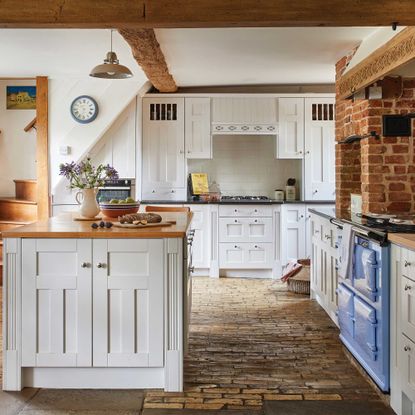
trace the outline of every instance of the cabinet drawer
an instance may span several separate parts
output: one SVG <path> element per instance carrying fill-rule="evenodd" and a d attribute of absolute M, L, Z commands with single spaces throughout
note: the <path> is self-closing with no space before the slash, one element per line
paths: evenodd
<path fill-rule="evenodd" d="M 186 195 L 186 188 L 170 188 L 168 189 L 143 189 L 142 194 L 142 199 L 145 200 L 181 200 L 185 200 L 187 196 Z"/>
<path fill-rule="evenodd" d="M 402 267 L 401 267 L 403 275 L 412 280 L 415 281 L 415 251 L 410 250 L 402 248 Z"/>
<path fill-rule="evenodd" d="M 402 349 L 398 351 L 401 361 L 401 387 L 403 391 L 408 397 L 410 400 L 415 401 L 415 343 L 408 339 L 405 335 L 401 335 L 401 345 Z"/>
<path fill-rule="evenodd" d="M 256 244 L 248 243 L 219 243 L 219 263 L 220 268 L 231 269 L 253 269 L 272 268 L 273 258 L 273 243 L 260 243 Z"/>
<path fill-rule="evenodd" d="M 244 206 L 238 205 L 219 205 L 219 217 L 249 216 L 268 217 L 272 217 L 272 206 L 254 205 Z"/>
<path fill-rule="evenodd" d="M 273 242 L 272 223 L 272 218 L 265 217 L 251 218 L 241 217 L 229 218 L 219 218 L 219 242 Z"/>
<path fill-rule="evenodd" d="M 415 340 L 415 283 L 407 278 L 402 276 L 401 287 L 401 328 L 403 333 L 412 340 Z"/>

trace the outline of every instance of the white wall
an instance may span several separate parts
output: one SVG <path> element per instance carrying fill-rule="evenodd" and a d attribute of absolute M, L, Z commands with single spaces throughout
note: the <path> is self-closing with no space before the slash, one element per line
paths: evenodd
<path fill-rule="evenodd" d="M 29 133 L 24 132 L 24 128 L 36 115 L 36 110 L 6 110 L 6 86 L 21 85 L 35 85 L 35 80 L 0 80 L 0 181 L 0 197 L 11 197 L 15 196 L 14 185 L 13 179 L 36 179 L 36 133 L 33 129 Z"/>
<path fill-rule="evenodd" d="M 301 179 L 301 160 L 278 160 L 274 158 L 275 150 L 275 136 L 246 136 L 226 135 L 213 137 L 213 160 L 188 160 L 188 166 L 189 172 L 203 172 L 208 174 L 210 182 L 214 180 L 219 184 L 223 194 L 256 195 L 274 196 L 274 190 L 278 188 L 284 189 L 287 178 L 294 177 L 299 183 Z"/>

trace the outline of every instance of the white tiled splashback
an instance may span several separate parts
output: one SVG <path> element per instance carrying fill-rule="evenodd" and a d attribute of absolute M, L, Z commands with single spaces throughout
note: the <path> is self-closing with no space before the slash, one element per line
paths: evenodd
<path fill-rule="evenodd" d="M 188 167 L 189 173 L 203 172 L 208 174 L 209 182 L 215 180 L 220 186 L 223 195 L 265 195 L 273 198 L 275 189 L 284 189 L 287 179 L 291 177 L 296 178 L 299 185 L 297 191 L 299 196 L 301 181 L 301 160 L 289 160 L 275 159 L 275 136 L 226 135 L 213 137 L 213 160 L 188 160 Z"/>

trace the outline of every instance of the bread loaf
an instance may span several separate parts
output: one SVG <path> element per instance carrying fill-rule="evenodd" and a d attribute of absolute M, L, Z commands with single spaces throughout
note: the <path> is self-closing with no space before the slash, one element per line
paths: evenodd
<path fill-rule="evenodd" d="M 136 213 L 134 214 L 129 214 L 121 216 L 118 217 L 118 220 L 121 224 L 145 221 L 148 223 L 158 223 L 162 221 L 162 217 L 160 215 L 153 213 Z"/>

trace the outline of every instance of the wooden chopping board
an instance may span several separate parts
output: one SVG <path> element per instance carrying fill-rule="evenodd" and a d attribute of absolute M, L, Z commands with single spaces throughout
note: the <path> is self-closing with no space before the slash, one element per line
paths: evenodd
<path fill-rule="evenodd" d="M 158 227 L 170 226 L 176 223 L 175 221 L 169 221 L 169 222 L 149 223 L 144 225 L 142 224 L 134 224 L 126 223 L 122 224 L 119 222 L 115 222 L 114 221 L 113 226 L 123 228 L 128 228 L 137 229 L 141 228 Z"/>

